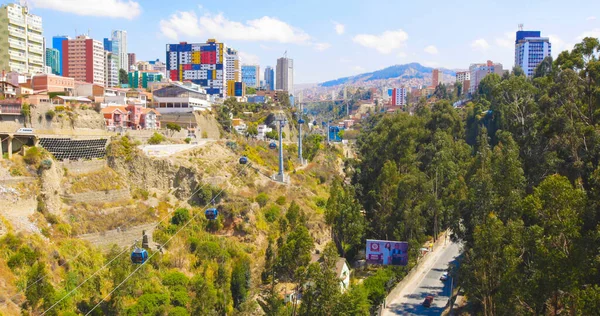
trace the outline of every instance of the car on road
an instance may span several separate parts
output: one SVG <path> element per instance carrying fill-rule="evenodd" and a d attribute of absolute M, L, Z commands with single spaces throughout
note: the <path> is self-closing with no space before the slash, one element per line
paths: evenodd
<path fill-rule="evenodd" d="M 441 275 L 440 280 L 442 281 L 446 281 L 448 278 L 448 272 L 445 272 Z"/>
<path fill-rule="evenodd" d="M 422 305 L 427 308 L 431 307 L 434 297 L 433 295 L 428 295 L 423 302 Z"/>

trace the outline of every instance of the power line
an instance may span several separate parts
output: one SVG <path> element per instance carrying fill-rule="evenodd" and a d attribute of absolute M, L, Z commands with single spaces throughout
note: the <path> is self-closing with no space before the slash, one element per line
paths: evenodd
<path fill-rule="evenodd" d="M 112 290 L 85 315 L 87 316 L 92 312 L 113 293 L 121 286 L 143 266 L 155 255 L 158 251 L 153 253 L 141 264 L 132 272 L 120 283 Z M 168 243 L 180 232 L 192 222 L 198 215 L 203 212 L 198 212 L 191 218 L 180 228 L 166 241 L 160 246 L 160 249 L 163 249 L 167 243 Z M 211 203 L 213 201 L 220 196 L 225 189 L 222 189 L 218 194 L 211 199 L 211 201 L 206 204 L 203 209 L 206 209 Z M 238 173 L 235 177 L 237 177 L 252 163 L 248 164 L 242 169 Z"/>
<path fill-rule="evenodd" d="M 42 316 L 53 308 L 59 303 L 65 299 L 89 280 L 100 271 L 102 270 L 111 263 L 117 258 L 121 256 L 124 252 L 128 250 L 128 248 L 124 248 L 126 249 L 120 253 L 111 260 L 106 264 L 94 272 L 91 276 L 86 279 L 75 288 L 62 297 L 62 298 L 41 314 Z M 201 186 L 188 197 L 185 201 L 189 201 L 193 196 L 208 184 L 206 183 Z M 167 214 L 156 224 L 154 228 L 158 227 L 164 220 L 168 218 L 170 214 Z M 37 282 L 41 281 L 46 276 L 40 278 Z M 162 245 L 161 247 L 160 249 L 162 249 Z M 74 258 L 70 260 L 74 260 Z M 138 215 L 141 216 L 142 214 Z"/>

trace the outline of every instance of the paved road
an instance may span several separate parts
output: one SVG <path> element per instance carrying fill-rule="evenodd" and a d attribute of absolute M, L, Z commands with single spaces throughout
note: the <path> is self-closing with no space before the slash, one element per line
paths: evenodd
<path fill-rule="evenodd" d="M 439 279 L 443 272 L 447 270 L 449 263 L 453 261 L 459 255 L 460 245 L 449 241 L 448 244 L 443 246 L 432 253 L 425 263 L 421 266 L 419 270 L 406 285 L 394 298 L 388 298 L 387 306 L 382 315 L 440 315 L 445 308 L 450 296 L 450 280 L 443 282 Z M 427 295 L 434 295 L 434 302 L 430 308 L 426 308 L 421 305 Z"/>
<path fill-rule="evenodd" d="M 198 143 L 192 144 L 176 144 L 154 145 L 140 145 L 139 148 L 143 150 L 146 155 L 153 157 L 166 157 L 188 150 L 192 149 L 196 147 L 204 146 L 210 140 L 202 139 L 197 142 Z"/>

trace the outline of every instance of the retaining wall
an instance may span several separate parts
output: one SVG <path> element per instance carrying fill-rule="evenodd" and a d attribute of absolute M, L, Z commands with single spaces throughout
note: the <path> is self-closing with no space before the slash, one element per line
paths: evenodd
<path fill-rule="evenodd" d="M 59 167 L 67 169 L 69 174 L 75 174 L 75 175 L 79 174 L 88 173 L 100 170 L 107 166 L 106 160 L 89 160 L 87 161 L 67 161 L 59 162 Z"/>
<path fill-rule="evenodd" d="M 62 196 L 65 200 L 71 203 L 98 203 L 98 204 L 115 202 L 118 201 L 127 200 L 131 198 L 130 193 L 128 189 L 123 189 L 119 190 L 99 191 L 86 192 L 82 193 L 70 194 Z"/>

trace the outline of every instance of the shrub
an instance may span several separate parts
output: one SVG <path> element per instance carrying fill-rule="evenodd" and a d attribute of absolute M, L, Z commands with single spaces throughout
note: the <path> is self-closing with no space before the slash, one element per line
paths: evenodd
<path fill-rule="evenodd" d="M 265 219 L 270 223 L 272 223 L 276 221 L 279 217 L 281 212 L 281 209 L 276 205 L 271 205 L 271 206 L 265 209 L 264 212 Z"/>
<path fill-rule="evenodd" d="M 56 114 L 53 110 L 50 110 L 45 113 L 45 115 L 47 120 L 52 120 Z"/>
<path fill-rule="evenodd" d="M 269 199 L 267 194 L 263 192 L 264 193 L 260 193 L 256 196 L 255 200 L 259 205 L 261 208 L 265 206 L 268 202 Z"/>
<path fill-rule="evenodd" d="M 51 168 L 52 164 L 52 160 L 50 159 L 45 159 L 41 161 L 41 166 L 42 168 L 47 170 Z M 67 175 L 66 171 L 65 173 L 65 177 Z"/>
<path fill-rule="evenodd" d="M 184 139 L 185 143 L 189 144 L 191 142 L 191 138 L 188 137 Z"/>
<path fill-rule="evenodd" d="M 184 208 L 180 208 L 175 211 L 175 212 L 171 220 L 171 223 L 175 225 L 180 225 L 186 223 L 190 218 L 190 214 L 188 210 Z"/>
<path fill-rule="evenodd" d="M 37 147 L 30 147 L 26 152 L 24 158 L 24 160 L 27 164 L 32 165 L 39 165 L 42 159 L 42 151 Z"/>
<path fill-rule="evenodd" d="M 148 144 L 159 144 L 166 140 L 166 139 L 163 135 L 156 132 L 152 135 L 148 141 Z"/>
<path fill-rule="evenodd" d="M 202 138 L 208 138 L 208 135 L 206 131 L 203 131 L 202 134 Z"/>
<path fill-rule="evenodd" d="M 63 106 L 56 106 L 55 109 L 56 112 L 61 112 L 65 111 L 65 107 Z"/>
<path fill-rule="evenodd" d="M 286 204 L 286 200 L 285 196 L 279 196 L 276 201 L 277 204 L 282 206 Z"/>

